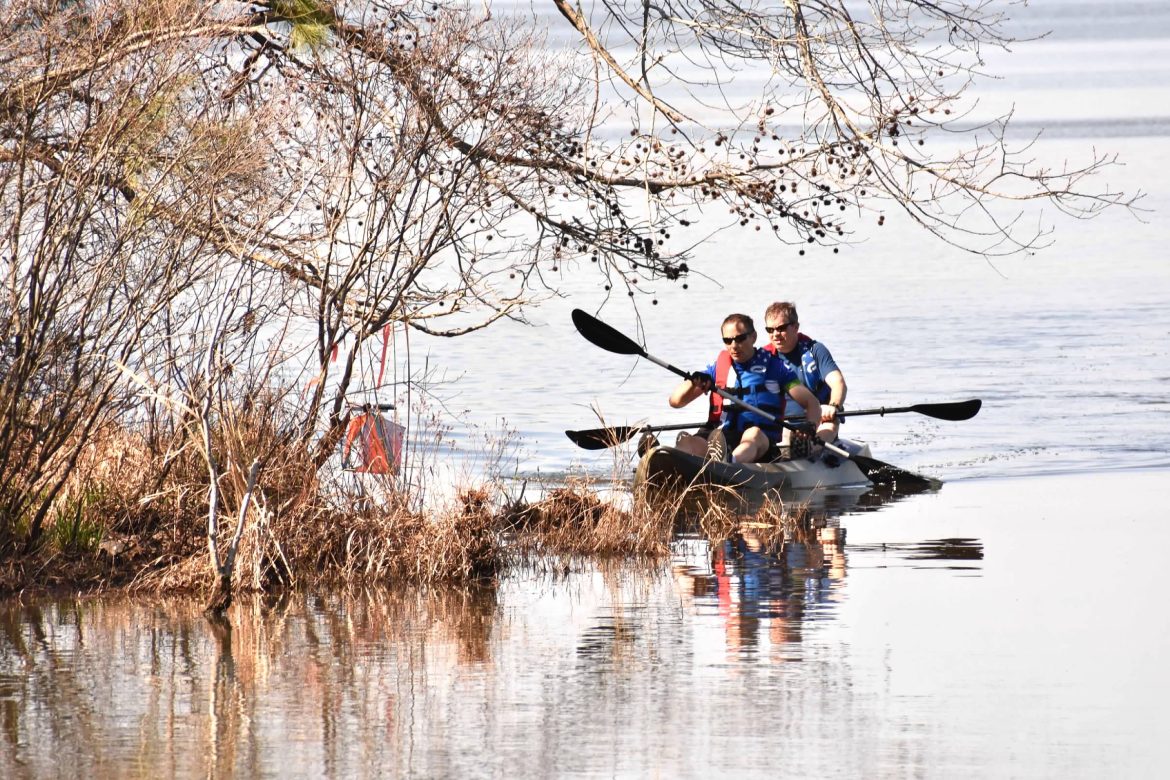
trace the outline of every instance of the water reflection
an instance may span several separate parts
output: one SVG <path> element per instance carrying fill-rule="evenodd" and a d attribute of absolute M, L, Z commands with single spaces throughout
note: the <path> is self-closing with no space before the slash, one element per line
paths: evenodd
<path fill-rule="evenodd" d="M 589 777 L 962 776 L 977 765 L 993 776 L 1113 776 L 1155 776 L 1164 765 L 1167 623 L 1155 618 L 1161 592 L 1156 556 L 1170 533 L 1149 510 L 1164 492 L 1165 473 L 1115 479 L 1098 493 L 1078 491 L 1079 480 L 1054 480 L 1041 491 L 1023 480 L 950 484 L 939 494 L 812 524 L 804 537 L 750 524 L 717 538 L 689 536 L 678 541 L 673 561 L 646 568 L 573 562 L 508 574 L 493 586 L 472 590 L 387 588 L 235 605 L 227 627 L 206 622 L 197 602 L 106 599 L 0 606 L 0 777 Z M 1120 556 L 1099 556 L 1101 517 L 1115 518 L 1148 542 Z M 1125 599 L 1100 582 L 1126 582 Z"/>
<path fill-rule="evenodd" d="M 891 556 L 908 562 L 912 566 L 931 568 L 942 568 L 961 571 L 979 571 L 984 555 L 983 543 L 978 539 L 970 538 L 945 538 L 934 540 L 926 540 L 904 543 L 884 542 L 880 544 L 858 545 L 855 549 L 860 552 L 875 553 L 883 560 Z M 939 564 L 927 566 L 921 562 L 943 562 Z"/>
<path fill-rule="evenodd" d="M 743 515 L 754 515 L 778 502 L 787 507 L 806 512 L 810 523 L 822 523 L 850 512 L 871 511 L 915 495 L 938 493 L 942 484 L 924 479 L 920 481 L 903 480 L 899 483 L 875 484 L 860 486 L 794 490 L 786 489 L 761 491 L 738 489 L 692 487 L 684 493 L 678 503 L 678 526 L 680 530 L 694 532 L 699 526 L 698 521 L 710 512 L 712 506 L 717 505 L 725 511 Z"/>
<path fill-rule="evenodd" d="M 811 675 L 811 691 L 823 683 L 823 638 L 847 603 L 846 578 L 860 555 L 860 569 L 888 568 L 892 557 L 906 566 L 979 567 L 984 553 L 980 540 L 960 535 L 907 543 L 847 545 L 842 513 L 869 520 L 860 510 L 904 496 L 857 491 L 824 495 L 797 511 L 800 497 L 790 495 L 783 522 L 743 514 L 718 534 L 685 532 L 674 541 L 671 561 L 638 565 L 575 561 L 535 565 L 478 588 L 390 589 L 239 602 L 224 622 L 208 622 L 196 601 L 110 598 L 0 607 L 0 777 L 236 776 L 424 776 L 568 775 L 604 761 L 616 736 L 657 722 L 647 708 L 657 701 L 676 701 L 699 712 L 752 702 L 758 713 L 770 712 L 768 689 L 786 674 Z M 629 768 L 664 773 L 648 756 L 636 757 Z M 760 687 L 760 696 L 727 686 L 738 677 Z M 589 732 L 602 753 L 578 749 L 576 740 Z M 679 723 L 692 733 L 702 720 Z"/>
<path fill-rule="evenodd" d="M 955 535 L 909 542 L 847 546 L 842 513 L 864 520 L 877 516 L 858 512 L 901 500 L 905 495 L 871 490 L 826 492 L 804 505 L 798 494 L 785 497 L 790 513 L 781 521 L 741 513 L 719 533 L 684 532 L 674 541 L 671 561 L 638 565 L 558 561 L 512 573 L 479 588 L 403 588 L 318 595 L 294 594 L 275 601 L 244 601 L 233 607 L 226 622 L 208 622 L 196 601 L 107 598 L 0 607 L 0 777 L 236 776 L 479 776 L 517 773 L 540 776 L 571 773 L 605 757 L 581 750 L 566 759 L 570 737 L 592 729 L 601 745 L 650 716 L 642 709 L 665 696 L 702 711 L 742 700 L 727 686 L 730 678 L 751 679 L 765 691 L 779 676 L 819 658 L 820 641 L 847 603 L 846 575 L 853 569 L 889 568 L 893 558 L 907 567 L 981 567 L 984 546 L 977 538 Z M 499 752 L 488 766 L 465 747 L 468 743 Z M 561 735 L 544 748 L 529 743 L 532 734 Z M 714 690 L 691 676 L 716 673 Z M 621 715 L 611 722 L 597 717 L 598 708 Z M 756 703 L 766 713 L 768 697 Z"/>
<path fill-rule="evenodd" d="M 123 600 L 69 601 L 0 610 L 0 704 L 4 746 L 0 753 L 0 777 L 226 776 L 341 776 L 393 770 L 400 748 L 413 743 L 412 710 L 401 705 L 416 685 L 425 685 L 431 663 L 447 669 L 486 665 L 497 606 L 493 589 L 394 593 L 354 593 L 320 597 L 299 595 L 273 604 L 243 603 L 231 609 L 230 622 L 207 622 L 196 602 Z"/>
<path fill-rule="evenodd" d="M 748 526 L 726 540 L 710 543 L 700 539 L 691 539 L 679 546 L 689 554 L 674 563 L 672 570 L 681 595 L 698 613 L 715 613 L 723 626 L 725 648 L 729 657 L 751 657 L 762 644 L 770 648 L 773 659 L 798 660 L 805 622 L 831 618 L 846 573 L 845 530 L 835 525 L 817 527 L 805 526 L 805 533 L 767 541 Z"/>

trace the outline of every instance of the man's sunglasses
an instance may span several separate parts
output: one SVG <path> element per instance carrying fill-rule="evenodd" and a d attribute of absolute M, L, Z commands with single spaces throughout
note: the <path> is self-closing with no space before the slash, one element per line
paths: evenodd
<path fill-rule="evenodd" d="M 733 343 L 740 344 L 747 340 L 750 336 L 754 335 L 754 331 L 750 331 L 731 337 L 722 337 L 722 340 L 725 345 L 730 345 Z"/>
<path fill-rule="evenodd" d="M 774 326 L 765 326 L 765 330 L 769 335 L 777 331 L 782 331 L 786 329 L 794 323 L 789 322 L 788 323 L 784 323 Z"/>

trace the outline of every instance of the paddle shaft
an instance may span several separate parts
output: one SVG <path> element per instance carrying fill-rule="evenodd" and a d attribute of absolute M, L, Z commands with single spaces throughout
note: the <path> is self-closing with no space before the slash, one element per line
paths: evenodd
<path fill-rule="evenodd" d="M 896 407 L 890 408 L 882 407 L 880 408 L 861 410 L 848 410 L 842 409 L 838 412 L 841 417 L 858 416 L 869 416 L 873 415 L 882 416 L 889 414 L 908 412 L 918 412 L 919 410 L 912 407 Z"/>
<path fill-rule="evenodd" d="M 966 401 L 958 402 L 928 403 L 901 407 L 883 407 L 874 409 L 858 410 L 840 410 L 839 415 L 842 419 L 852 416 L 882 415 L 909 412 L 917 413 L 937 419 L 949 421 L 964 421 L 972 418 L 979 412 L 982 402 L 979 398 Z M 804 419 L 803 415 L 795 415 L 784 418 L 791 420 L 800 420 Z"/>
<path fill-rule="evenodd" d="M 902 407 L 884 407 L 872 409 L 852 411 L 843 411 L 839 414 L 843 420 L 851 416 L 868 416 L 912 412 L 941 419 L 956 421 L 971 419 L 981 408 L 981 400 L 974 399 L 969 401 L 952 403 L 920 404 Z M 712 390 L 723 398 L 747 409 L 769 420 L 792 430 L 798 430 L 792 421 L 808 420 L 804 415 L 787 416 L 780 418 L 744 401 L 736 396 L 716 386 Z M 671 371 L 684 378 L 690 379 L 689 373 L 640 349 L 641 356 Z M 822 442 L 827 449 L 849 458 L 848 452 L 828 442 Z"/>
<path fill-rule="evenodd" d="M 965 401 L 953 402 L 927 403 L 901 407 L 884 407 L 846 412 L 842 410 L 838 413 L 841 419 L 851 416 L 881 415 L 911 412 L 946 421 L 961 421 L 970 419 L 978 413 L 982 403 L 979 398 Z M 577 445 L 587 449 L 604 449 L 626 441 L 639 433 L 697 428 L 707 424 L 703 423 L 663 425 L 621 426 L 575 431 L 566 431 L 566 435 Z M 805 421 L 804 415 L 793 415 L 783 418 L 791 422 Z"/>

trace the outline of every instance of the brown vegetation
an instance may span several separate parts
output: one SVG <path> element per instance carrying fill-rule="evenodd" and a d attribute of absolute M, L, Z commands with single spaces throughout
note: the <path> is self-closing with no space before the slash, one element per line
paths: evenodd
<path fill-rule="evenodd" d="M 774 541 L 795 537 L 802 520 L 774 499 L 747 514 L 741 500 L 729 491 L 693 490 L 673 497 L 639 498 L 628 509 L 598 497 L 597 485 L 581 480 L 551 489 L 535 501 L 511 500 L 495 487 L 466 488 L 446 511 L 424 512 L 412 507 L 390 478 L 379 502 L 367 495 L 347 496 L 335 481 L 321 477 L 307 449 L 282 441 L 271 406 L 257 404 L 230 427 L 237 441 L 217 443 L 222 448 L 272 451 L 241 539 L 231 592 L 274 592 L 301 587 L 397 582 L 425 583 L 491 580 L 507 566 L 581 556 L 661 559 L 669 554 L 671 539 L 683 523 L 717 541 L 739 532 L 747 521 Z M 29 555 L 7 557 L 0 578 L 0 593 L 61 587 L 90 591 L 117 588 L 148 592 L 191 592 L 215 596 L 216 580 L 208 578 L 206 527 L 208 475 L 203 455 L 191 445 L 166 458 L 156 458 L 141 435 L 112 430 L 86 444 L 57 501 L 46 527 L 46 542 Z M 218 483 L 222 505 L 229 509 L 242 503 L 245 486 L 240 468 L 228 469 Z M 235 528 L 221 526 L 219 542 L 225 546 Z"/>
<path fill-rule="evenodd" d="M 608 556 L 621 555 L 660 556 L 667 554 L 675 517 L 670 506 L 658 506 L 636 503 L 632 509 L 624 509 L 611 502 L 603 501 L 587 482 L 577 481 L 566 486 L 553 489 L 541 500 L 526 506 L 510 508 L 510 527 L 514 546 L 522 552 L 539 554 Z"/>

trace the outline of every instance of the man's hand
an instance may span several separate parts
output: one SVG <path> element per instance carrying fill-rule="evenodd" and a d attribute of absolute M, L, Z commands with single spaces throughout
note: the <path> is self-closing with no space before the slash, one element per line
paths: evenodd
<path fill-rule="evenodd" d="M 710 392 L 714 387 L 714 380 L 710 375 L 704 372 L 695 371 L 691 373 L 688 378 L 695 387 L 706 393 Z"/>
<path fill-rule="evenodd" d="M 816 434 L 816 426 L 806 420 L 800 420 L 792 423 L 791 429 L 795 435 L 798 435 L 810 438 L 814 437 Z"/>

